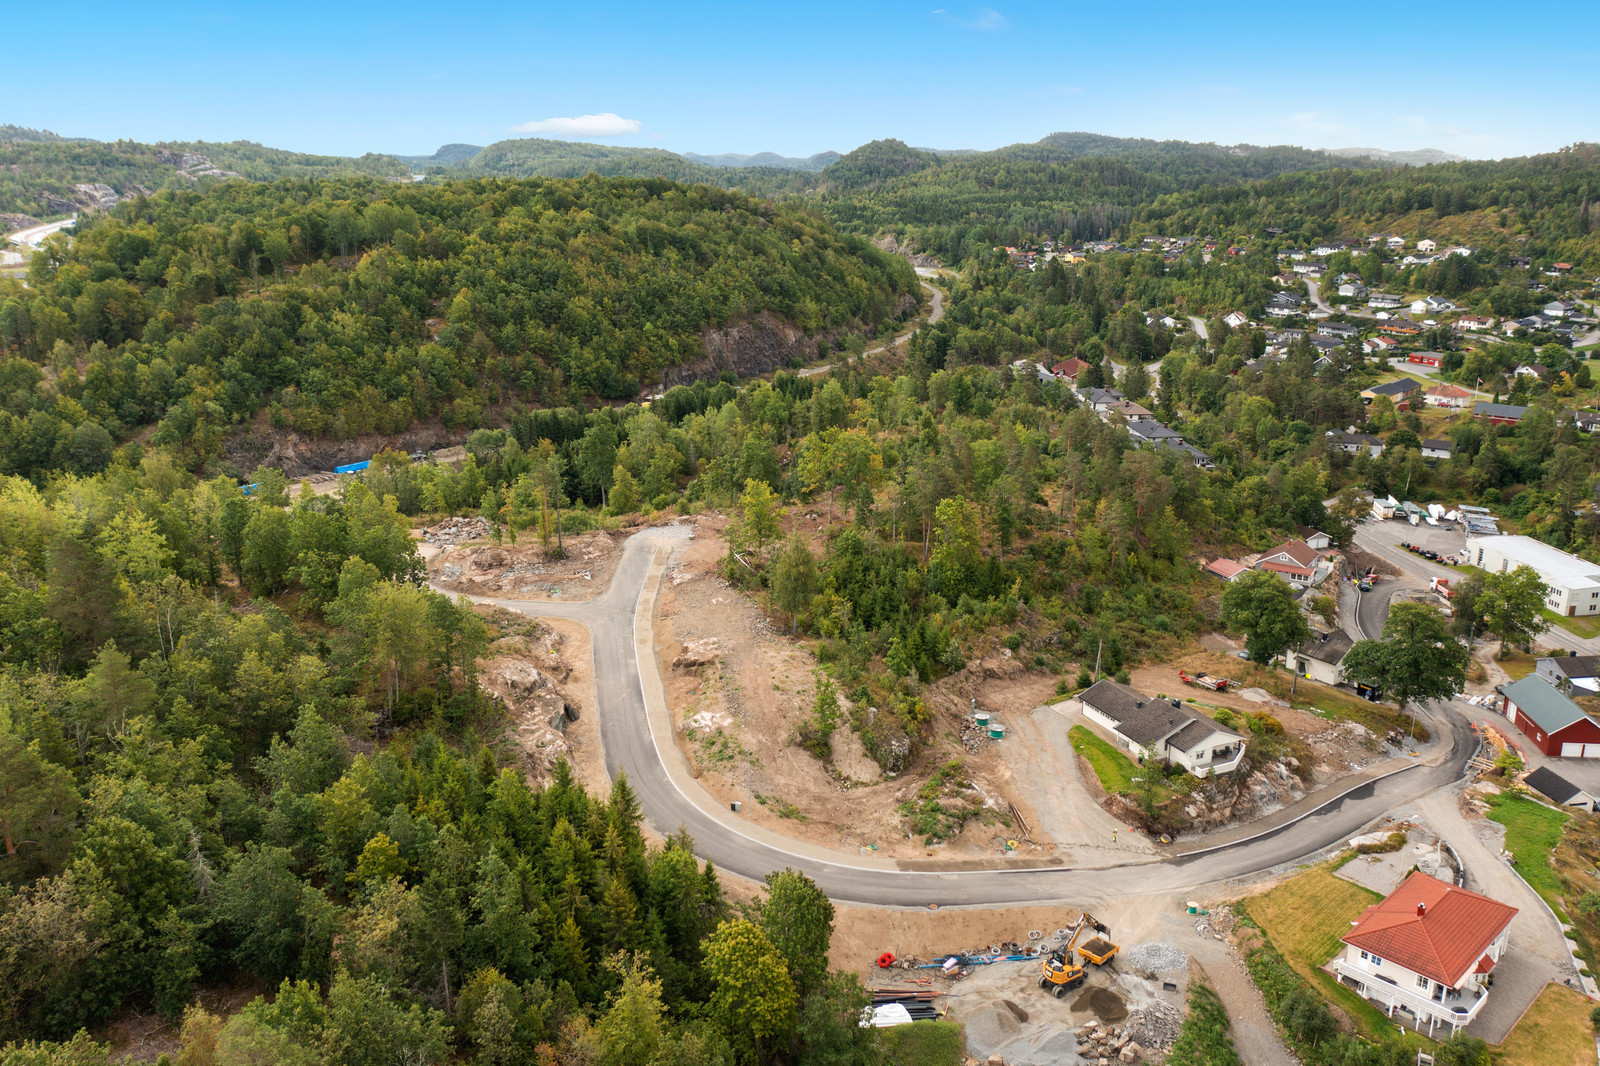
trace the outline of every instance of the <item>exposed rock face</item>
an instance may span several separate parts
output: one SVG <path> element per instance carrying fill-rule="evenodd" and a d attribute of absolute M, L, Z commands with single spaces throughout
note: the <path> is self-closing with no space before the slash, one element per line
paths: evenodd
<path fill-rule="evenodd" d="M 337 466 L 369 459 L 378 452 L 388 449 L 408 452 L 420 450 L 435 451 L 465 440 L 466 434 L 454 434 L 436 427 L 418 426 L 398 435 L 366 435 L 342 441 L 308 438 L 291 431 L 245 432 L 230 438 L 225 445 L 228 457 L 241 471 L 248 472 L 260 464 L 279 469 L 291 479 L 332 470 Z"/>
<path fill-rule="evenodd" d="M 795 359 L 807 361 L 816 357 L 816 341 L 796 327 L 769 313 L 765 313 L 747 322 L 702 333 L 704 358 L 666 370 L 662 383 L 663 388 L 717 378 L 724 371 L 731 371 L 742 378 L 760 375 L 788 365 Z"/>
<path fill-rule="evenodd" d="M 118 194 L 111 186 L 101 183 L 80 183 L 73 186 L 79 197 L 79 201 L 85 210 L 106 210 L 116 206 L 119 199 Z"/>

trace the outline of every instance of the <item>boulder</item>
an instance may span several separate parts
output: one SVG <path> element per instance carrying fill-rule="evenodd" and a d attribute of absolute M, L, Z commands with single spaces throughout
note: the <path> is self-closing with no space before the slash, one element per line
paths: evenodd
<path fill-rule="evenodd" d="M 694 668 L 714 662 L 721 656 L 717 638 L 711 637 L 687 641 L 682 652 L 673 661 L 673 667 Z"/>
<path fill-rule="evenodd" d="M 1133 1063 L 1137 1060 L 1137 1056 L 1131 1047 L 1125 1047 L 1118 1053 L 1118 1062 L 1125 1064 L 1129 1064 Z"/>

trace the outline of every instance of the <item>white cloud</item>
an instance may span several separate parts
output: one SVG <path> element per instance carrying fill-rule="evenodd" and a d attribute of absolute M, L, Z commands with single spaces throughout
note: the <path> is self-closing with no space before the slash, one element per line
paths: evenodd
<path fill-rule="evenodd" d="M 555 117 L 533 121 L 511 127 L 513 132 L 559 134 L 571 137 L 609 137 L 639 132 L 643 125 L 637 120 L 624 118 L 614 113 L 601 113 L 570 117 Z"/>
<path fill-rule="evenodd" d="M 944 22 L 966 29 L 981 31 L 998 31 L 1009 27 L 1009 20 L 995 9 L 980 6 L 972 17 L 962 17 L 952 14 L 945 9 L 936 9 L 930 13 Z"/>

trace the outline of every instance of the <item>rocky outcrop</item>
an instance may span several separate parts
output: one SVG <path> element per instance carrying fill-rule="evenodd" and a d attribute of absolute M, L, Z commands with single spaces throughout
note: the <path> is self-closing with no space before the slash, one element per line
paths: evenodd
<path fill-rule="evenodd" d="M 280 469 L 288 477 L 295 478 L 332 470 L 337 466 L 366 460 L 382 450 L 413 451 L 435 451 L 465 441 L 466 433 L 454 434 L 436 427 L 419 426 L 397 435 L 366 435 L 341 441 L 304 437 L 292 431 L 278 432 L 249 431 L 230 438 L 225 445 L 228 458 L 242 473 L 248 473 L 259 465 Z"/>
<path fill-rule="evenodd" d="M 731 371 L 741 378 L 758 376 L 789 365 L 795 360 L 808 361 L 816 357 L 816 340 L 775 315 L 765 313 L 746 322 L 701 334 L 704 358 L 666 370 L 662 383 L 663 388 L 718 378 L 723 371 Z"/>

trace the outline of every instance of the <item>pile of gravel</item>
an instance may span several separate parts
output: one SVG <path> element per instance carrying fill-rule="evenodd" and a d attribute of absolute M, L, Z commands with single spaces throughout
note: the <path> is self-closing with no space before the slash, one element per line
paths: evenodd
<path fill-rule="evenodd" d="M 1118 959 L 1120 963 L 1135 972 L 1157 974 L 1185 970 L 1188 965 L 1188 959 L 1184 952 L 1169 943 L 1163 942 L 1150 942 L 1120 951 Z"/>

